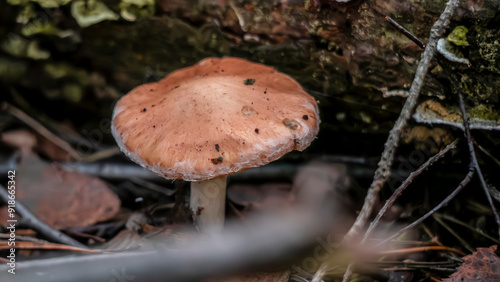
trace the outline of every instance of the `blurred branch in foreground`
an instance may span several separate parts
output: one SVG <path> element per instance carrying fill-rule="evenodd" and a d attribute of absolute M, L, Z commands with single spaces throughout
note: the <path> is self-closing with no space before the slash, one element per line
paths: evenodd
<path fill-rule="evenodd" d="M 312 243 L 319 236 L 326 234 L 328 230 L 339 223 L 339 218 L 334 216 L 336 211 L 324 203 L 318 208 L 312 208 L 308 209 L 300 208 L 286 214 L 261 217 L 250 219 L 245 226 L 230 224 L 221 235 L 216 238 L 210 238 L 201 236 L 183 249 L 158 240 L 150 240 L 149 248 L 160 251 L 136 252 L 129 252 L 36 260 L 25 262 L 20 262 L 16 265 L 19 271 L 14 277 L 6 272 L 7 266 L 0 266 L 0 280 L 6 279 L 9 274 L 9 281 L 29 281 L 36 272 L 37 281 L 71 281 L 75 282 L 84 281 L 110 281 L 116 271 L 130 277 L 136 277 L 143 281 L 188 281 L 218 275 L 222 275 L 279 260 L 287 258 Z"/>

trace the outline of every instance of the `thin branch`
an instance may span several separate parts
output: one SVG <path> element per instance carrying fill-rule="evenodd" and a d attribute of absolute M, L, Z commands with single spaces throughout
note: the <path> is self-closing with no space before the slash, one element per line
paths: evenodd
<path fill-rule="evenodd" d="M 102 253 L 102 250 L 92 250 L 87 248 L 83 248 L 71 246 L 65 244 L 61 244 L 48 242 L 24 242 L 18 241 L 14 246 L 9 246 L 9 242 L 0 242 L 0 250 L 8 250 L 12 248 L 18 249 L 29 250 L 61 250 L 77 252 L 92 253 Z"/>
<path fill-rule="evenodd" d="M 402 26 L 391 18 L 392 17 L 387 16 L 386 15 L 385 20 L 395 27 L 398 31 L 404 35 L 409 39 L 419 46 L 420 48 L 425 49 L 425 44 L 418 38 Z"/>
<path fill-rule="evenodd" d="M 456 253 L 460 255 L 465 256 L 465 253 L 457 249 L 449 247 L 443 246 L 421 246 L 423 247 L 418 247 L 402 249 L 383 251 L 378 254 L 383 255 L 405 254 L 415 252 L 440 251 L 444 251 Z"/>
<path fill-rule="evenodd" d="M 399 116 L 394 126 L 390 132 L 387 140 L 384 146 L 384 150 L 372 183 L 367 193 L 364 204 L 354 224 L 344 238 L 344 244 L 350 241 L 359 233 L 366 223 L 371 214 L 381 188 L 390 176 L 390 168 L 393 162 L 396 149 L 398 147 L 401 131 L 406 125 L 417 103 L 418 97 L 431 62 L 436 52 L 437 41 L 441 38 L 447 26 L 454 11 L 458 5 L 459 0 L 449 0 L 443 12 L 433 26 L 430 32 L 430 37 L 422 58 L 418 66 L 414 80 L 409 91 L 409 95 Z"/>
<path fill-rule="evenodd" d="M 490 158 L 498 165 L 500 166 L 500 161 L 494 156 L 486 150 L 486 149 L 476 142 L 476 141 L 473 137 L 473 140 L 472 140 L 474 144 L 475 145 L 485 154 Z"/>
<path fill-rule="evenodd" d="M 442 150 L 432 157 L 430 158 L 416 170 L 410 174 L 410 176 L 395 190 L 391 196 L 380 210 L 375 219 L 371 223 L 361 242 L 362 245 L 370 237 L 382 217 L 395 201 L 403 192 L 413 181 L 416 177 L 426 170 L 435 162 L 441 158 L 445 154 L 450 150 L 454 148 L 458 142 L 458 138 L 456 140 L 447 146 Z"/>
<path fill-rule="evenodd" d="M 393 235 L 386 239 L 378 243 L 376 246 L 377 247 L 386 243 L 394 239 L 400 235 L 408 230 L 413 228 L 421 223 L 426 219 L 438 210 L 449 203 L 470 181 L 474 174 L 475 170 L 471 167 L 468 173 L 460 183 L 456 189 L 434 208 L 423 216 L 409 225 L 403 228 Z"/>
<path fill-rule="evenodd" d="M 435 55 L 438 41 L 442 36 L 446 28 L 449 24 L 450 19 L 459 3 L 459 0 L 449 0 L 443 12 L 431 28 L 429 40 L 417 69 L 414 79 L 408 93 L 408 97 L 398 118 L 394 126 L 391 130 L 388 138 L 384 146 L 384 150 L 382 154 L 378 169 L 375 173 L 374 179 L 367 193 L 362 209 L 353 225 L 344 238 L 343 243 L 347 243 L 353 240 L 360 232 L 365 225 L 379 196 L 380 190 L 390 176 L 390 168 L 393 162 L 396 149 L 399 143 L 400 133 L 405 126 L 416 106 L 417 102 L 424 79 L 430 66 L 431 61 Z M 344 275 L 343 281 L 348 281 L 352 275 L 353 269 L 352 263 L 348 267 Z"/>
<path fill-rule="evenodd" d="M 467 241 L 463 239 L 463 238 L 441 219 L 441 217 L 440 217 L 435 214 L 433 214 L 433 218 L 441 225 L 459 241 L 466 249 L 472 253 L 476 250 L 470 246 L 467 242 Z"/>
<path fill-rule="evenodd" d="M 473 227 L 466 223 L 458 219 L 448 215 L 444 214 L 435 213 L 434 215 L 435 217 L 439 217 L 451 222 L 457 224 L 466 228 L 486 238 L 491 240 L 496 244 L 500 244 L 499 240 L 485 233 L 482 229 L 475 227 Z"/>
<path fill-rule="evenodd" d="M 86 249 L 87 247 L 79 242 L 59 231 L 52 228 L 45 223 L 41 221 L 35 216 L 20 202 L 16 200 L 15 209 L 16 213 L 22 217 L 23 224 L 27 225 L 32 229 L 36 231 L 41 235 L 49 240 L 54 242 L 68 245 Z M 0 200 L 8 204 L 9 199 L 9 195 L 4 187 L 0 184 Z"/>
<path fill-rule="evenodd" d="M 131 277 L 128 280 L 157 282 L 172 281 L 198 281 L 216 275 L 222 275 L 240 270 L 245 270 L 257 266 L 264 266 L 285 259 L 289 259 L 305 248 L 319 236 L 326 234 L 333 227 L 339 224 L 338 218 L 331 216 L 335 212 L 329 204 L 321 203 L 320 207 L 298 207 L 289 213 L 250 217 L 248 226 L 235 223 L 228 223 L 224 231 L 219 236 L 209 237 L 204 235 L 194 236 L 188 236 L 188 244 L 179 244 L 171 240 L 165 240 L 164 236 L 158 236 L 154 239 L 147 240 L 142 247 L 146 250 L 156 250 L 149 252 L 126 252 L 58 258 L 38 259 L 17 263 L 16 267 L 23 270 L 13 275 L 7 273 L 8 265 L 0 265 L 0 281 L 22 282 L 31 281 L 35 274 L 38 282 L 70 281 L 74 282 L 119 280 L 120 277 Z M 123 275 L 113 277 L 114 272 Z"/>
<path fill-rule="evenodd" d="M 459 98 L 460 106 L 465 132 L 470 153 L 471 163 L 477 173 L 481 183 L 481 185 L 484 191 L 498 226 L 498 232 L 500 236 L 500 218 L 498 214 L 490 193 L 489 188 L 485 180 L 478 162 L 469 126 L 467 113 L 466 113 L 463 95 L 459 86 L 456 88 Z"/>
<path fill-rule="evenodd" d="M 80 154 L 74 149 L 67 142 L 51 132 L 40 123 L 19 109 L 5 102 L 4 101 L 0 107 L 8 112 L 13 116 L 17 118 L 32 128 L 40 134 L 49 140 L 54 144 L 68 153 L 72 157 L 76 160 L 80 160 L 81 158 Z"/>

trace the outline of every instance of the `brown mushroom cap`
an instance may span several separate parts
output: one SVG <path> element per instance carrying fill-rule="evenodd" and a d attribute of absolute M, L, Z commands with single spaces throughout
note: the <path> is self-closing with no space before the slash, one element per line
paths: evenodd
<path fill-rule="evenodd" d="M 170 74 L 158 83 L 151 83 L 139 86 L 120 99 L 113 112 L 112 133 L 122 151 L 134 161 L 158 174 L 170 179 L 182 179 L 190 181 L 202 181 L 234 173 L 249 168 L 263 165 L 279 158 L 292 150 L 302 150 L 308 147 L 319 131 L 319 115 L 315 100 L 301 88 L 299 84 L 288 76 L 278 72 L 274 68 L 236 58 L 208 58 L 191 67 L 178 70 Z"/>

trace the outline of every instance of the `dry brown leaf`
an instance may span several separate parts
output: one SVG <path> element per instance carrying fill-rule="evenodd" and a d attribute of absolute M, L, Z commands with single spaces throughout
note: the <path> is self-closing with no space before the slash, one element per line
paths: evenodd
<path fill-rule="evenodd" d="M 82 227 L 112 218 L 120 208 L 120 199 L 110 190 L 105 182 L 78 172 L 66 171 L 55 165 L 47 164 L 34 155 L 30 155 L 23 160 L 18 169 L 16 180 L 16 197 L 22 203 L 37 217 L 55 229 L 61 229 L 69 227 Z M 5 221 L 8 213 L 0 210 L 0 220 Z"/>
<path fill-rule="evenodd" d="M 478 248 L 477 251 L 470 255 L 463 257 L 463 264 L 459 267 L 458 271 L 453 274 L 448 278 L 441 281 L 453 282 L 458 281 L 462 282 L 471 281 L 500 281 L 500 258 L 494 253 L 498 246 L 492 246 L 489 248 Z"/>

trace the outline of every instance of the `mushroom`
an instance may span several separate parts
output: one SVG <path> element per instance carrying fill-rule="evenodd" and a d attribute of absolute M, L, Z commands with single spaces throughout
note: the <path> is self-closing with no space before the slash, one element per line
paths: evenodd
<path fill-rule="evenodd" d="M 226 186 L 227 176 L 249 168 L 261 166 L 277 159 L 293 150 L 303 151 L 312 142 L 319 130 L 319 117 L 317 104 L 313 97 L 306 93 L 296 81 L 271 67 L 237 58 L 207 58 L 192 66 L 175 71 L 159 82 L 139 86 L 120 99 L 114 108 L 112 124 L 112 133 L 122 151 L 135 162 L 165 178 L 191 181 L 191 193 L 190 204 L 195 222 L 203 233 L 217 234 L 222 228 L 224 221 Z"/>

